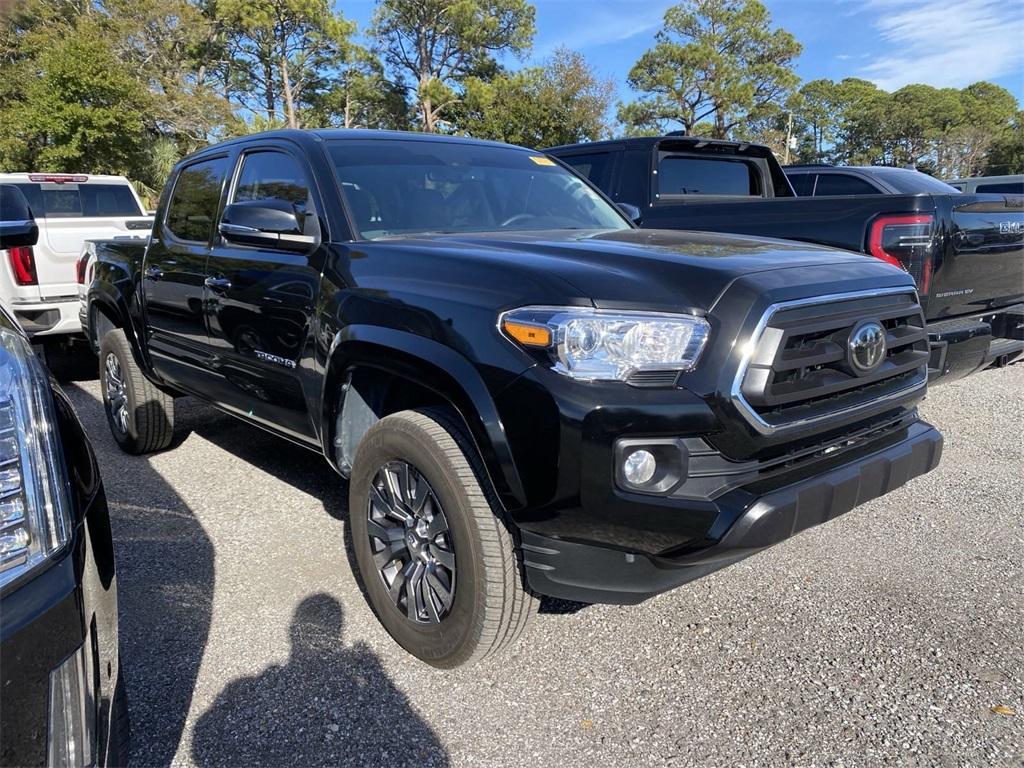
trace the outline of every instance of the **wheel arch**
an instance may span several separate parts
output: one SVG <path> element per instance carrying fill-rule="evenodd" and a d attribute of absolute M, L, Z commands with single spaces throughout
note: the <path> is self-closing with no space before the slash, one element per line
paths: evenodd
<path fill-rule="evenodd" d="M 448 407 L 457 414 L 482 461 L 488 482 L 506 510 L 522 508 L 526 502 L 524 489 L 494 401 L 485 383 L 473 364 L 455 351 L 434 341 L 398 330 L 368 326 L 349 326 L 334 338 L 326 365 L 321 402 L 323 443 L 328 459 L 344 474 L 348 474 L 354 447 L 373 423 L 391 413 L 410 408 L 439 405 Z"/>

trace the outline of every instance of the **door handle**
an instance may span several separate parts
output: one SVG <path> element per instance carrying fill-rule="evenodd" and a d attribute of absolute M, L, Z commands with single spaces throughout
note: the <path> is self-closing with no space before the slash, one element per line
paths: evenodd
<path fill-rule="evenodd" d="M 205 286 L 213 291 L 224 292 L 231 288 L 231 282 L 228 278 L 220 277 L 207 277 L 204 282 Z"/>
<path fill-rule="evenodd" d="M 145 271 L 145 277 L 150 280 L 157 281 L 161 279 L 164 273 L 159 267 L 153 266 L 149 266 Z"/>

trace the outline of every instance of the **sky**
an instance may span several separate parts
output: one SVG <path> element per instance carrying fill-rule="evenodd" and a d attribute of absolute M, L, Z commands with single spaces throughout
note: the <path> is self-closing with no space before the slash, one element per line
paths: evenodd
<path fill-rule="evenodd" d="M 802 79 L 861 77 L 889 91 L 910 83 L 923 83 L 938 87 L 963 87 L 979 80 L 990 80 L 1008 89 L 1024 104 L 1024 0 L 764 0 L 775 24 L 791 32 L 805 47 L 795 66 Z M 599 74 L 616 82 L 618 100 L 629 100 L 633 97 L 626 83 L 627 72 L 643 52 L 654 44 L 654 35 L 660 27 L 665 9 L 674 4 L 672 0 L 533 0 L 537 10 L 535 45 L 523 64 L 541 63 L 559 44 L 583 53 Z M 373 0 L 336 0 L 337 7 L 364 30 L 375 6 Z M 514 68 L 515 60 L 503 62 Z"/>

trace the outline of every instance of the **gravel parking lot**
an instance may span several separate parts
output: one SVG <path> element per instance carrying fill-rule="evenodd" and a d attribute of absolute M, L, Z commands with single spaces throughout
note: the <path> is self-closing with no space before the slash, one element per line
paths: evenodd
<path fill-rule="evenodd" d="M 437 672 L 403 653 L 378 625 L 360 594 L 343 547 L 347 491 L 320 458 L 191 401 L 179 401 L 179 445 L 146 459 L 121 455 L 105 427 L 96 381 L 66 387 L 94 441 L 111 505 L 119 569 L 122 660 L 130 695 L 134 765 L 690 766 L 695 765 L 1023 765 L 1024 755 L 1024 530 L 1021 481 L 1024 464 L 1024 364 L 935 389 L 922 411 L 946 433 L 946 452 L 941 468 L 900 491 L 727 570 L 635 607 L 548 605 L 512 653 L 471 669 Z"/>

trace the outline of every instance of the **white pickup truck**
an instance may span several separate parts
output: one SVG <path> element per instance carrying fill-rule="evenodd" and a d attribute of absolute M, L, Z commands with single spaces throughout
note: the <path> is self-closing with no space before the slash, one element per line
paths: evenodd
<path fill-rule="evenodd" d="M 0 184 L 12 184 L 20 189 L 29 203 L 39 228 L 37 246 L 0 251 L 0 299 L 9 306 L 18 321 L 35 342 L 45 344 L 48 361 L 54 353 L 66 351 L 82 332 L 79 316 L 78 263 L 85 241 L 93 239 L 147 238 L 154 219 L 146 215 L 138 195 L 128 180 L 121 176 L 41 173 L 0 173 Z"/>

